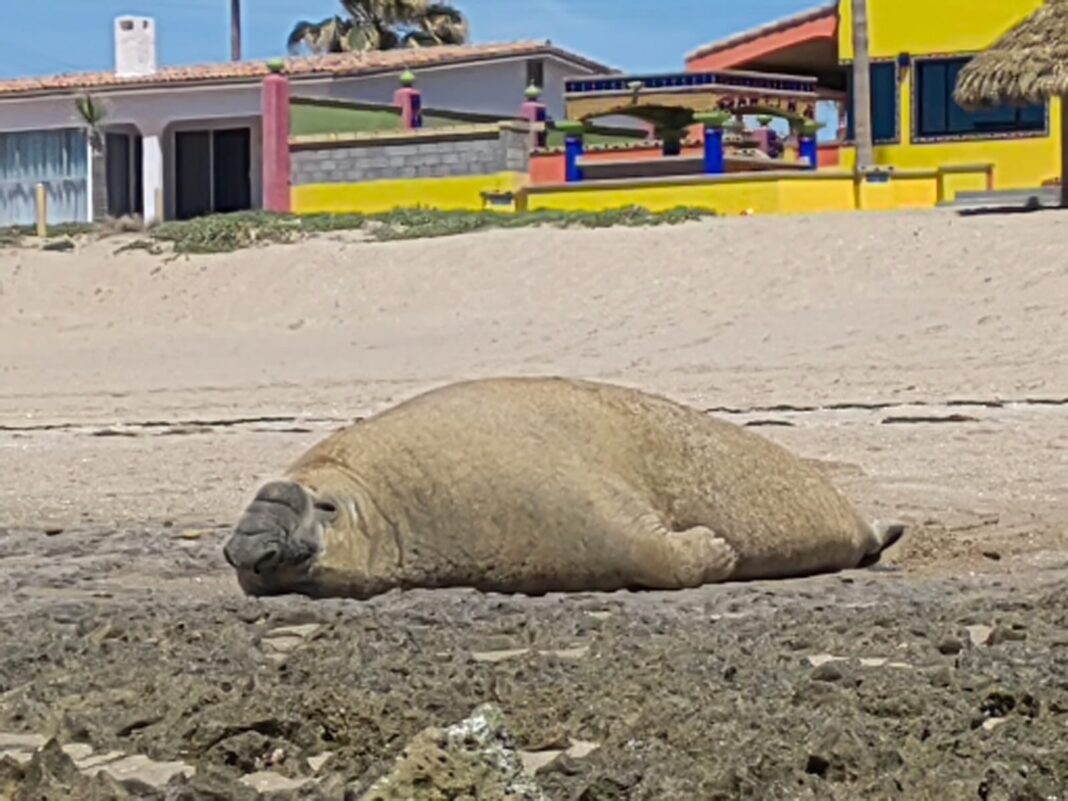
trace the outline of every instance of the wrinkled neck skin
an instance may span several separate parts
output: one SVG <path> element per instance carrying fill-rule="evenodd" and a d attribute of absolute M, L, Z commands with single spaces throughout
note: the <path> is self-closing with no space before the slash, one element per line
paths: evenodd
<path fill-rule="evenodd" d="M 307 586 L 300 590 L 306 594 L 318 597 L 342 597 L 366 599 L 402 585 L 402 553 L 397 521 L 387 519 L 375 502 L 373 489 L 348 467 L 339 463 L 325 465 L 298 466 L 287 474 L 287 478 L 300 484 L 312 493 L 317 500 L 327 501 L 336 505 L 338 512 L 336 519 L 321 530 L 321 552 L 309 571 Z"/>

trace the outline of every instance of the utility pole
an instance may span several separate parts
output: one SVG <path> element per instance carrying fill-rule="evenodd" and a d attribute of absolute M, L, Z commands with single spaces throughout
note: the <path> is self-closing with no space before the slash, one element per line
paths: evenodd
<path fill-rule="evenodd" d="M 853 89 L 852 108 L 855 150 L 857 171 L 869 170 L 874 164 L 872 123 L 871 114 L 871 96 L 869 30 L 867 0 L 851 0 L 853 59 L 852 82 Z"/>
<path fill-rule="evenodd" d="M 241 0 L 231 0 L 231 60 L 235 62 L 240 61 L 242 57 L 241 50 Z"/>

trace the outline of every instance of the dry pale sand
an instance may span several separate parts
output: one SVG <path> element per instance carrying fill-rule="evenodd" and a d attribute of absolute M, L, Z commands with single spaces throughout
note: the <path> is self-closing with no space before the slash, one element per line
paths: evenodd
<path fill-rule="evenodd" d="M 1068 215 L 1057 212 L 966 217 L 942 212 L 722 220 L 653 229 L 498 231 L 435 240 L 374 244 L 339 236 L 218 256 L 169 259 L 139 251 L 116 254 L 117 239 L 83 243 L 71 254 L 0 248 L 0 526 L 127 525 L 141 520 L 225 525 L 257 485 L 330 429 L 425 388 L 454 379 L 505 373 L 574 375 L 636 385 L 746 421 L 778 423 L 760 431 L 829 466 L 836 479 L 870 514 L 897 514 L 919 526 L 895 558 L 907 566 L 970 569 L 1014 556 L 1066 549 L 1068 478 Z"/>

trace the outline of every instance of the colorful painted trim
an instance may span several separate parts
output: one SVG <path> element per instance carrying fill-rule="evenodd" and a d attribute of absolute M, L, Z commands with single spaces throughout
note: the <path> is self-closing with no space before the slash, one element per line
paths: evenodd
<path fill-rule="evenodd" d="M 643 75 L 595 76 L 565 80 L 565 96 L 612 93 L 616 92 L 628 94 L 633 93 L 633 85 L 640 82 L 642 90 L 665 89 L 698 89 L 713 86 L 722 86 L 751 89 L 755 91 L 768 91 L 810 94 L 815 94 L 817 82 L 815 78 L 740 71 L 708 71 L 704 72 L 685 72 Z"/>

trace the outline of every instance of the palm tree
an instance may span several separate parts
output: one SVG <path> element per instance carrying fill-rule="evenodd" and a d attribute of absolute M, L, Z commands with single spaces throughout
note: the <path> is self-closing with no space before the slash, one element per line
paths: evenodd
<path fill-rule="evenodd" d="M 241 60 L 242 55 L 241 50 L 241 0 L 231 0 L 231 59 L 236 62 Z"/>
<path fill-rule="evenodd" d="M 866 0 L 851 0 L 852 34 L 853 49 L 852 82 L 853 86 L 852 109 L 854 124 L 854 138 L 856 149 L 856 166 L 858 170 L 866 170 L 873 166 L 874 162 L 871 105 L 870 61 L 867 4 Z"/>
<path fill-rule="evenodd" d="M 289 36 L 287 45 L 291 53 L 296 53 L 305 48 L 315 54 L 357 51 L 386 50 L 401 47 L 416 47 L 463 44 L 467 41 L 469 32 L 467 20 L 461 12 L 452 5 L 424 0 L 340 0 L 346 15 L 330 17 L 319 22 L 302 21 L 296 24 Z"/>
<path fill-rule="evenodd" d="M 89 142 L 93 155 L 91 166 L 92 184 L 95 192 L 100 193 L 103 214 L 110 215 L 110 201 L 108 189 L 106 159 L 106 138 L 101 127 L 107 115 L 107 111 L 103 104 L 90 94 L 84 94 L 76 98 L 75 105 L 77 113 L 87 130 Z"/>

